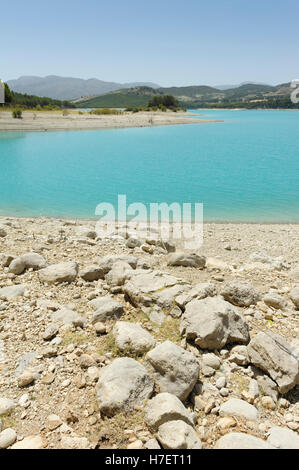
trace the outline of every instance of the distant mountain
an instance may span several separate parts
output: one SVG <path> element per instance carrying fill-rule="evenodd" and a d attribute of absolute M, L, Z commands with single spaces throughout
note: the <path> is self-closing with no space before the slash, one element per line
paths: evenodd
<path fill-rule="evenodd" d="M 254 82 L 243 82 L 238 84 L 232 85 L 218 85 L 214 87 L 219 90 L 224 90 L 236 88 L 239 88 L 240 86 L 252 84 L 253 85 L 268 85 L 264 83 Z"/>
<path fill-rule="evenodd" d="M 159 88 L 159 85 L 152 83 L 135 82 L 123 84 L 119 83 L 102 81 L 94 78 L 88 79 L 87 80 L 78 78 L 67 77 L 53 76 L 42 77 L 32 76 L 23 76 L 15 80 L 10 80 L 7 82 L 10 89 L 16 92 L 26 94 L 42 97 L 46 96 L 54 99 L 65 100 L 74 100 L 83 97 L 94 95 L 101 95 L 116 90 L 144 85 L 153 88 Z"/>

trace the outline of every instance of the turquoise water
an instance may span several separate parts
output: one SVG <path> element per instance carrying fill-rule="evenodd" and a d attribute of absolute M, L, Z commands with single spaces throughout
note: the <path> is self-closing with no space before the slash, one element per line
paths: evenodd
<path fill-rule="evenodd" d="M 18 133 L 0 133 L 0 215 L 80 217 L 94 217 L 95 206 L 101 202 L 117 203 L 117 194 L 126 194 L 128 202 L 181 202 L 204 203 L 204 220 L 258 221 L 286 221 L 299 222 L 299 164 L 299 111 L 252 111 L 202 110 L 203 117 L 210 119 L 220 119 L 225 122 L 145 128 L 90 131 L 65 131 L 41 133 L 32 132 Z"/>

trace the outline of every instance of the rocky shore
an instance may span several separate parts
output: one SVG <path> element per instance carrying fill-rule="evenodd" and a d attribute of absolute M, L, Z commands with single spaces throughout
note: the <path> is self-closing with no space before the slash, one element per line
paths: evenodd
<path fill-rule="evenodd" d="M 155 233 L 135 240 L 128 231 L 105 238 L 98 237 L 93 221 L 0 217 L 0 448 L 133 449 L 260 449 L 299 448 L 299 364 L 298 316 L 299 302 L 299 225 L 228 224 L 204 224 L 204 244 L 197 253 L 185 252 L 182 243 L 161 239 Z"/>

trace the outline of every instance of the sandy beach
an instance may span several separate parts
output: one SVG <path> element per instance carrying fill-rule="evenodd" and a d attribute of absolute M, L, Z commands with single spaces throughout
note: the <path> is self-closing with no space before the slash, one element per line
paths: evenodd
<path fill-rule="evenodd" d="M 79 111 L 70 110 L 68 115 L 64 116 L 62 112 L 40 112 L 24 111 L 22 119 L 14 119 L 9 111 L 0 111 L 0 131 L 45 131 L 68 130 L 88 130 L 120 128 L 141 127 L 161 126 L 183 124 L 200 124 L 208 122 L 217 122 L 198 118 L 194 118 L 194 114 L 183 112 L 151 112 L 125 113 L 117 115 L 93 115 L 89 113 L 83 113 L 79 114 Z"/>
<path fill-rule="evenodd" d="M 159 391 L 180 395 L 188 384 L 188 396 L 181 407 L 191 425 L 176 421 L 181 426 L 187 426 L 194 440 L 192 445 L 209 449 L 221 446 L 221 437 L 232 432 L 241 432 L 244 439 L 256 438 L 251 445 L 272 448 L 269 432 L 275 428 L 288 435 L 288 443 L 297 446 L 299 423 L 298 391 L 294 385 L 295 352 L 298 345 L 298 289 L 299 225 L 211 223 L 204 225 L 204 241 L 202 247 L 182 264 L 169 262 L 187 255 L 180 241 L 161 246 L 156 239 L 131 240 L 128 233 L 107 238 L 98 237 L 95 231 L 95 222 L 90 220 L 0 217 L 0 399 L 0 411 L 3 429 L 7 429 L 12 448 L 154 448 L 160 448 L 164 440 L 161 429 L 149 424 L 149 419 L 134 387 L 134 380 L 130 381 L 131 395 L 124 399 L 127 385 L 116 375 L 111 389 L 107 375 L 116 360 L 130 360 L 146 374 L 144 366 L 156 383 L 153 395 L 159 401 Z M 186 338 L 180 325 L 193 301 L 199 307 L 207 302 L 212 310 L 215 302 L 233 310 L 239 319 L 237 341 L 207 349 Z M 274 371 L 264 355 L 263 370 L 255 366 L 259 362 L 249 355 L 251 342 L 263 334 L 268 338 L 273 333 L 279 335 L 285 346 L 283 360 L 271 345 L 275 364 Z M 173 348 L 177 356 L 174 364 L 170 353 L 159 363 L 158 344 L 166 348 Z M 120 328 L 139 328 L 123 347 L 120 332 Z M 193 367 L 200 367 L 199 380 L 189 378 Z M 157 358 L 148 367 L 148 356 L 156 350 Z M 165 405 L 161 404 L 155 413 L 161 414 Z M 147 400 L 146 407 L 154 406 L 154 400 Z M 183 291 L 189 295 L 189 300 L 179 295 Z M 151 385 L 145 396 L 151 398 Z M 167 370 L 174 370 L 169 380 Z M 166 376 L 160 380 L 160 372 Z"/>

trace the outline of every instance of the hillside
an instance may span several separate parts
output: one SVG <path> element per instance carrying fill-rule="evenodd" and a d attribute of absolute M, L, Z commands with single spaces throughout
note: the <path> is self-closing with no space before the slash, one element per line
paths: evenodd
<path fill-rule="evenodd" d="M 53 75 L 45 77 L 29 76 L 24 76 L 17 79 L 6 81 L 11 90 L 20 93 L 34 95 L 42 97 L 47 96 L 53 99 L 66 100 L 73 100 L 82 97 L 104 94 L 118 89 L 136 87 L 134 86 L 150 85 L 153 89 L 160 86 L 152 83 L 130 83 L 124 84 L 104 81 L 93 78 L 87 80 L 78 78 L 68 77 L 61 77 Z"/>
<path fill-rule="evenodd" d="M 75 105 L 82 108 L 112 107 L 119 108 L 145 106 L 151 97 L 157 95 L 169 94 L 175 96 L 182 107 L 193 108 L 207 107 L 234 108 L 295 108 L 299 106 L 290 102 L 290 95 L 291 91 L 290 84 L 284 84 L 275 86 L 256 84 L 244 84 L 238 87 L 222 90 L 207 86 L 169 87 L 168 88 L 136 87 L 114 91 L 100 96 L 91 96 L 74 101 Z"/>

